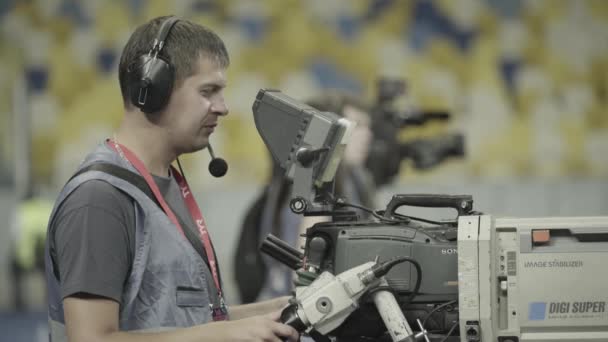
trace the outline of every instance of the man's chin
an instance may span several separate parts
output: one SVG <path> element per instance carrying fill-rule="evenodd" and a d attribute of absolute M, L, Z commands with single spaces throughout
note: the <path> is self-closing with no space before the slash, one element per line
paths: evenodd
<path fill-rule="evenodd" d="M 205 141 L 198 141 L 194 143 L 183 149 L 182 153 L 185 154 L 187 154 L 197 152 L 204 149 L 208 147 L 208 141 L 206 138 Z"/>
<path fill-rule="evenodd" d="M 208 141 L 204 141 L 206 142 L 194 145 L 191 152 L 197 152 L 207 148 L 208 146 Z"/>

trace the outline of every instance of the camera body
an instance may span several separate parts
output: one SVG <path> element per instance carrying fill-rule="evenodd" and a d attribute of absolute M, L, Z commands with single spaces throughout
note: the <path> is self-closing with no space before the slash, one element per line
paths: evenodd
<path fill-rule="evenodd" d="M 445 334 L 459 319 L 457 302 L 458 298 L 458 266 L 457 225 L 456 221 L 435 222 L 423 224 L 407 220 L 388 222 L 377 220 L 361 221 L 355 215 L 336 215 L 334 221 L 318 223 L 309 228 L 306 233 L 305 256 L 306 263 L 304 267 L 317 273 L 328 271 L 334 274 L 339 274 L 372 259 L 389 260 L 396 257 L 406 256 L 418 261 L 422 270 L 419 290 L 413 294 L 418 275 L 410 263 L 396 265 L 386 276 L 390 288 L 411 326 L 416 326 L 416 320 L 425 321 L 427 330 L 437 334 Z M 352 314 L 342 326 L 332 333 L 338 340 L 353 341 L 370 339 L 379 340 L 386 338 L 386 329 L 370 298 L 363 298 L 361 309 Z M 461 210 L 463 214 L 471 212 L 472 202 L 469 196 L 423 195 L 396 195 L 383 212 L 386 219 L 394 219 L 400 216 L 394 212 L 405 203 L 416 206 L 451 207 L 457 206 L 462 209 L 459 203 L 464 203 L 465 209 Z M 443 304 L 448 304 L 441 310 L 432 310 Z"/>

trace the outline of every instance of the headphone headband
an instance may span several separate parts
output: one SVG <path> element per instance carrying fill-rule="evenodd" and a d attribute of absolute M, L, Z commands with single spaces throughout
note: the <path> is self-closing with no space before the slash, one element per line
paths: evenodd
<path fill-rule="evenodd" d="M 153 46 L 149 54 L 155 53 L 156 56 L 162 50 L 165 41 L 173 26 L 180 20 L 176 17 L 173 16 L 168 18 L 162 23 L 157 36 L 153 42 Z"/>

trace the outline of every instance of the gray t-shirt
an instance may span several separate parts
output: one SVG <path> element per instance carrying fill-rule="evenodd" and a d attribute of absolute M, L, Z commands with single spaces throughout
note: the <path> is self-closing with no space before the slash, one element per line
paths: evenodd
<path fill-rule="evenodd" d="M 91 180 L 82 184 L 67 197 L 58 209 L 49 231 L 50 254 L 60 280 L 62 298 L 82 294 L 105 297 L 120 302 L 124 287 L 129 275 L 134 256 L 135 244 L 135 224 L 134 201 L 128 194 L 101 180 Z M 184 202 L 178 185 L 174 178 L 153 176 L 165 200 L 188 227 L 183 229 L 194 229 L 194 223 Z"/>

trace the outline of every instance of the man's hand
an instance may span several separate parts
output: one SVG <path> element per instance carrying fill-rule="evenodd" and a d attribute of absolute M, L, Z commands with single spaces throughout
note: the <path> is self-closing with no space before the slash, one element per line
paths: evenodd
<path fill-rule="evenodd" d="M 280 337 L 289 341 L 295 342 L 299 340 L 299 333 L 293 328 L 280 322 L 281 311 L 287 306 L 290 297 L 284 296 L 261 302 L 250 304 L 230 307 L 230 316 L 232 320 L 228 323 L 238 324 L 238 328 L 228 329 L 236 334 L 229 337 L 229 340 L 240 341 L 281 341 Z"/>
<path fill-rule="evenodd" d="M 239 320 L 220 323 L 216 323 L 219 325 L 223 324 L 231 326 L 227 329 L 221 329 L 228 332 L 227 340 L 241 342 L 278 342 L 285 341 L 296 342 L 300 339 L 298 332 L 290 326 L 278 322 L 280 315 L 280 310 L 263 316 L 256 316 Z"/>
<path fill-rule="evenodd" d="M 261 315 L 265 315 L 279 311 L 279 316 L 276 318 L 280 317 L 280 311 L 288 305 L 289 296 L 283 296 L 268 300 L 250 304 L 231 306 L 229 308 L 230 320 L 236 320 Z"/>

